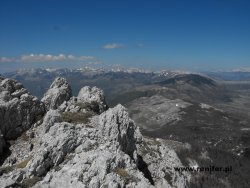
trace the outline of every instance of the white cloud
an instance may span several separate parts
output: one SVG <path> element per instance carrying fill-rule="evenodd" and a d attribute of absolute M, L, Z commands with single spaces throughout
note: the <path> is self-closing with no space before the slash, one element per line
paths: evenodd
<path fill-rule="evenodd" d="M 15 58 L 1 57 L 0 58 L 0 63 L 5 63 L 14 62 L 17 60 Z"/>
<path fill-rule="evenodd" d="M 95 57 L 91 56 L 80 56 L 76 59 L 80 60 L 84 60 L 82 61 L 87 60 L 92 60 L 97 59 Z"/>
<path fill-rule="evenodd" d="M 102 47 L 105 49 L 114 49 L 121 48 L 125 47 L 125 45 L 117 43 L 109 43 L 111 44 L 107 44 Z"/>
<path fill-rule="evenodd" d="M 77 56 L 62 54 L 57 55 L 45 54 L 30 54 L 28 55 L 22 55 L 21 57 L 15 58 L 0 57 L 0 63 L 17 62 L 49 62 L 66 61 L 80 61 L 93 60 L 96 58 L 92 56 Z"/>

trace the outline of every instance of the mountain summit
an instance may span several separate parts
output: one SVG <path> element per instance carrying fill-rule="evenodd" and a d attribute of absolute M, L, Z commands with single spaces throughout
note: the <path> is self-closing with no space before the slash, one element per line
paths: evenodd
<path fill-rule="evenodd" d="M 129 117 L 126 108 L 119 104 L 113 108 L 108 108 L 102 90 L 95 87 L 83 87 L 80 91 L 77 97 L 72 96 L 70 87 L 64 78 L 56 78 L 46 93 L 41 101 L 29 94 L 27 90 L 19 83 L 14 80 L 0 77 L 0 128 L 1 132 L 0 143 L 0 154 L 1 158 L 0 177 L 0 187 L 89 187 L 93 188 L 104 187 L 186 187 L 190 179 L 190 174 L 175 172 L 174 167 L 182 165 L 180 160 L 173 149 L 172 149 L 161 139 L 144 138 L 141 134 L 139 128 Z"/>

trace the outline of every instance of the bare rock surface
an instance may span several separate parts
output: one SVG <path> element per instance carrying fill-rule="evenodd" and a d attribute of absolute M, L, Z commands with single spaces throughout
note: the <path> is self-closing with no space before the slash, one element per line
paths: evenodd
<path fill-rule="evenodd" d="M 23 132 L 29 129 L 33 123 L 34 123 L 43 116 L 45 112 L 44 105 L 35 97 L 29 94 L 29 93 L 23 86 L 23 85 L 14 80 L 9 79 L 1 77 L 0 80 L 0 129 L 5 139 L 14 139 L 18 137 Z"/>
<path fill-rule="evenodd" d="M 51 109 L 55 109 L 59 106 L 65 101 L 69 100 L 72 96 L 72 92 L 71 88 L 66 79 L 61 77 L 57 77 L 51 85 L 49 89 L 44 95 L 44 96 L 41 100 L 45 105 L 47 110 Z"/>
<path fill-rule="evenodd" d="M 102 90 L 96 87 L 92 87 L 86 86 L 82 88 L 81 88 L 80 92 L 79 90 L 78 98 L 80 101 L 90 103 L 97 103 L 99 109 L 98 109 L 100 113 L 106 110 L 107 108 L 107 103 L 106 105 L 104 94 Z"/>
<path fill-rule="evenodd" d="M 143 144 L 141 144 L 141 146 L 138 151 L 141 155 L 148 166 L 148 170 L 149 170 L 155 183 L 156 188 L 157 187 L 188 187 L 188 183 L 191 179 L 191 175 L 189 173 L 185 172 L 177 172 L 173 169 L 176 167 L 183 166 L 175 151 L 170 147 L 169 147 L 167 142 L 165 140 L 157 138 L 156 139 L 150 138 L 144 138 Z"/>
<path fill-rule="evenodd" d="M 88 187 L 92 188 L 107 187 L 132 187 L 146 188 L 155 187 L 186 187 L 190 179 L 190 175 L 186 173 L 181 174 L 173 171 L 173 167 L 182 165 L 173 149 L 169 148 L 163 141 L 155 141 L 154 139 L 144 138 L 141 134 L 138 126 L 131 120 L 125 107 L 118 105 L 113 108 L 106 110 L 104 97 L 102 91 L 98 89 L 85 88 L 80 91 L 78 97 L 73 97 L 69 100 L 64 102 L 56 109 L 50 109 L 42 119 L 33 124 L 31 128 L 9 146 L 10 154 L 5 160 L 0 170 L 0 185 L 3 187 L 35 187 L 39 188 L 54 187 L 63 188 L 74 187 Z M 94 101 L 98 103 L 101 111 L 97 112 L 88 104 Z M 91 110 L 96 113 L 90 113 Z M 89 101 L 86 96 L 90 97 Z"/>
<path fill-rule="evenodd" d="M 71 97 L 70 100 L 66 101 L 63 102 L 58 108 L 59 111 L 64 112 L 74 112 L 72 113 L 81 112 L 91 112 L 96 114 L 100 114 L 106 110 L 108 109 L 108 104 L 107 106 L 103 92 L 103 91 L 98 88 L 94 87 L 84 86 L 86 87 L 81 88 L 77 97 Z"/>

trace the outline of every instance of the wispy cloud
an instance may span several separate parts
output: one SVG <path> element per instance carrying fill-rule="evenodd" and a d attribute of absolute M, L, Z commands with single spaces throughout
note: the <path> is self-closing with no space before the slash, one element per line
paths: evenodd
<path fill-rule="evenodd" d="M 4 57 L 0 57 L 0 63 L 7 63 L 16 61 L 16 59 L 14 58 Z"/>
<path fill-rule="evenodd" d="M 12 57 L 0 57 L 0 63 L 18 62 L 54 62 L 67 61 L 71 62 L 76 61 L 82 61 L 93 60 L 96 58 L 92 56 L 78 56 L 62 54 L 57 55 L 45 54 L 30 54 L 28 55 L 23 55 L 19 57 L 16 58 Z"/>
<path fill-rule="evenodd" d="M 126 46 L 124 44 L 116 43 L 109 43 L 111 44 L 107 44 L 103 46 L 103 49 L 108 49 L 106 50 L 114 49 L 123 48 Z"/>
<path fill-rule="evenodd" d="M 144 44 L 143 43 L 139 43 L 138 42 L 137 47 L 142 48 L 144 47 Z"/>

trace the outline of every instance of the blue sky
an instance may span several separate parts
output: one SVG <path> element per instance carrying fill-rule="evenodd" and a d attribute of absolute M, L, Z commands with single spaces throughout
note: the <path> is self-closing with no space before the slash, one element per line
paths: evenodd
<path fill-rule="evenodd" d="M 156 69 L 168 68 L 173 69 L 205 70 L 212 69 L 228 69 L 242 67 L 250 67 L 250 1 L 246 0 L 121 0 L 67 0 L 0 0 L 0 71 L 10 71 L 18 68 L 33 67 L 78 67 L 93 63 L 102 65 L 119 64 L 126 67 L 140 67 Z"/>

